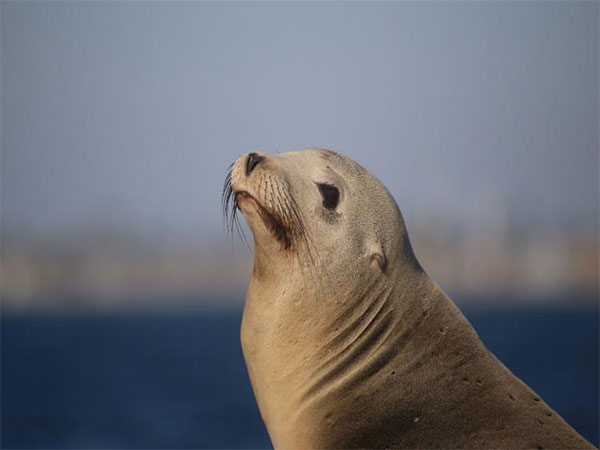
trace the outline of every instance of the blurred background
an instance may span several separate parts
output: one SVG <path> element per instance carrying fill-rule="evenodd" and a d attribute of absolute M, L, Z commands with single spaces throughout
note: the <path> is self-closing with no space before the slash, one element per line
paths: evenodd
<path fill-rule="evenodd" d="M 599 400 L 599 3 L 594 1 L 544 2 L 221 3 L 199 2 L 1 2 L 1 448 L 261 448 L 270 446 L 249 386 L 239 343 L 239 324 L 253 255 L 240 238 L 228 235 L 222 224 L 220 197 L 227 166 L 240 154 L 254 150 L 272 152 L 309 147 L 330 147 L 351 155 L 383 181 L 402 209 L 415 250 L 423 266 L 457 303 L 490 349 L 592 443 L 598 446 Z"/>

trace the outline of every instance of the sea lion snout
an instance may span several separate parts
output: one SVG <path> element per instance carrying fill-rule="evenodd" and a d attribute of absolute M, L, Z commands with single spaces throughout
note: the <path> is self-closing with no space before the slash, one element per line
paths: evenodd
<path fill-rule="evenodd" d="M 286 174 L 286 170 L 277 157 L 265 153 L 251 152 L 242 155 L 233 163 L 226 177 L 223 195 L 223 206 L 226 219 L 230 216 L 229 226 L 233 228 L 235 221 L 235 213 L 239 209 L 245 218 L 256 239 L 270 247 L 272 238 L 283 250 L 290 250 L 299 242 L 306 243 L 307 236 L 300 210 L 290 190 Z M 227 212 L 230 204 L 232 208 L 231 214 Z"/>

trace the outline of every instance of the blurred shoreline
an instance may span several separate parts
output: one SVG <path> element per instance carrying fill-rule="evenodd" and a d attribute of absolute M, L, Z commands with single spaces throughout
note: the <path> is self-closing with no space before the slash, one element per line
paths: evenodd
<path fill-rule="evenodd" d="M 229 245 L 221 237 L 206 241 L 199 235 L 173 241 L 108 232 L 89 234 L 82 232 L 63 240 L 18 238 L 14 235 L 3 234 L 0 261 L 2 311 L 6 313 L 103 313 L 137 311 L 225 310 L 242 307 L 252 267 L 252 254 L 243 244 Z M 586 308 L 598 306 L 599 239 L 596 231 L 581 228 L 526 231 L 488 225 L 468 232 L 431 221 L 412 227 L 418 231 L 410 235 L 417 257 L 425 269 L 457 304 L 472 307 L 537 307 Z"/>
<path fill-rule="evenodd" d="M 178 297 L 174 296 L 162 297 L 130 297 L 116 298 L 111 302 L 106 302 L 104 298 L 63 297 L 39 299 L 26 307 L 18 300 L 3 297 L 0 307 L 0 316 L 7 319 L 11 318 L 26 317 L 32 318 L 37 317 L 59 318 L 64 317 L 161 317 L 204 316 L 241 315 L 244 307 L 245 293 L 238 297 L 232 298 L 203 297 L 201 294 Z M 494 295 L 473 296 L 463 295 L 459 292 L 451 293 L 446 291 L 452 300 L 463 312 L 484 311 L 492 312 L 511 311 L 534 312 L 552 311 L 575 312 L 586 312 L 593 315 L 599 315 L 598 295 L 591 293 L 567 293 L 566 297 L 558 295 L 509 297 Z"/>

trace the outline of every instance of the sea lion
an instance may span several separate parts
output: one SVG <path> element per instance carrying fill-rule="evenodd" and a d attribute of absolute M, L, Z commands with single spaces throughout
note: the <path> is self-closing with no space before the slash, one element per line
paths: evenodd
<path fill-rule="evenodd" d="M 237 159 L 227 175 L 223 198 L 225 212 L 232 204 L 232 222 L 238 209 L 242 212 L 254 236 L 254 267 L 248 289 L 241 329 L 243 353 L 258 406 L 275 448 L 594 448 L 487 350 L 461 312 L 423 270 L 413 253 L 403 218 L 391 194 L 373 175 L 347 156 L 320 148 L 274 155 L 252 152 Z"/>

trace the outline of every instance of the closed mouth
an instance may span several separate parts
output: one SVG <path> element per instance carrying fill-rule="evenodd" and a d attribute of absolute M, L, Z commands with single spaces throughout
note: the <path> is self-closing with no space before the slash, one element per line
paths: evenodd
<path fill-rule="evenodd" d="M 289 249 L 291 247 L 292 241 L 288 228 L 280 217 L 261 204 L 256 198 L 246 191 L 234 192 L 234 208 L 239 208 L 240 200 L 247 200 L 253 203 L 257 210 L 265 226 L 282 245 L 285 249 Z"/>

